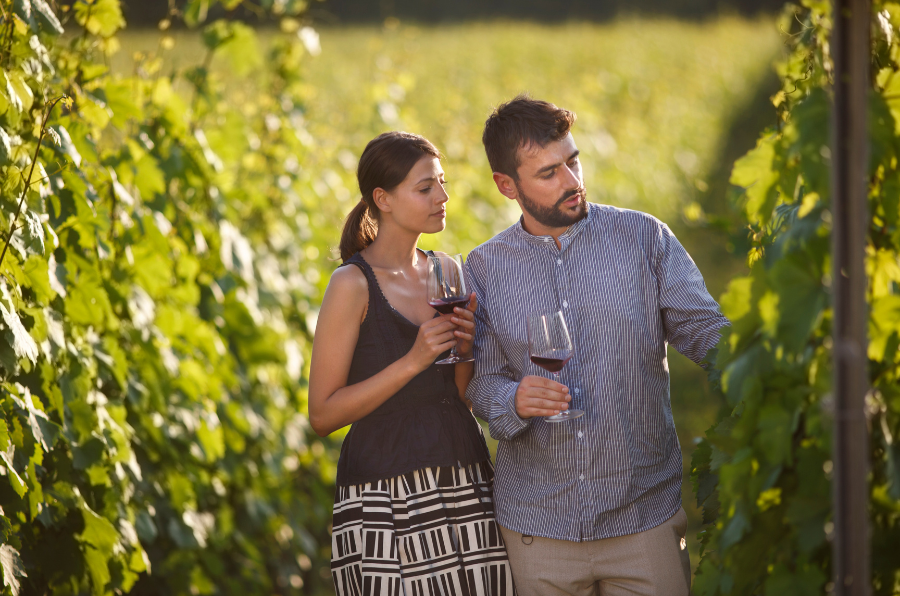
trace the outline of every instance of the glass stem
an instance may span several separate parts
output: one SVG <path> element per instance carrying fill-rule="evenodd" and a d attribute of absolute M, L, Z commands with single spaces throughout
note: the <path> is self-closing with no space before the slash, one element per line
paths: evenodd
<path fill-rule="evenodd" d="M 558 383 L 560 382 L 560 376 L 559 372 L 554 372 L 553 375 L 554 380 Z M 563 416 L 566 412 L 566 411 L 561 409 L 558 415 Z"/>

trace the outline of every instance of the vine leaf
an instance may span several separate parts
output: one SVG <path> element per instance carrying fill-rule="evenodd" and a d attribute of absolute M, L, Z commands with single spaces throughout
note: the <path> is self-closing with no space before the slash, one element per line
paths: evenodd
<path fill-rule="evenodd" d="M 27 418 L 35 441 L 41 445 L 46 453 L 55 443 L 59 435 L 59 427 L 49 419 L 45 413 L 34 406 L 30 393 L 26 390 L 24 396 L 20 398 L 14 395 L 11 396 L 15 404 L 27 413 Z"/>
<path fill-rule="evenodd" d="M 10 155 L 12 150 L 11 145 L 11 140 L 6 131 L 2 128 L 0 128 L 0 165 L 4 165 L 10 162 Z"/>
<path fill-rule="evenodd" d="M 60 35 L 64 33 L 64 28 L 49 5 L 43 0 L 31 0 L 31 4 L 35 15 L 42 26 L 43 30 L 49 33 Z"/>
<path fill-rule="evenodd" d="M 10 442 L 5 450 L 0 452 L 0 460 L 5 465 L 10 482 L 14 490 L 19 497 L 23 497 L 27 489 L 24 481 L 14 467 L 13 462 L 15 450 L 15 446 Z"/>
<path fill-rule="evenodd" d="M 23 112 L 31 109 L 34 102 L 34 95 L 30 87 L 20 73 L 14 71 L 6 73 L 7 83 L 7 93 L 10 97 L 12 106 Z"/>
<path fill-rule="evenodd" d="M 51 127 L 47 128 L 47 133 L 55 145 L 59 147 L 62 143 L 61 138 L 59 134 L 56 130 Z"/>
<path fill-rule="evenodd" d="M 42 255 L 45 249 L 45 238 L 43 226 L 39 215 L 32 211 L 25 211 L 24 220 L 21 230 L 25 238 L 23 238 L 25 247 L 35 254 Z"/>
<path fill-rule="evenodd" d="M 51 280 L 47 261 L 37 255 L 32 255 L 26 262 L 23 268 L 24 272 L 28 279 L 28 284 L 35 293 L 38 302 L 44 304 L 48 304 L 55 294 L 51 286 Z"/>
<path fill-rule="evenodd" d="M 13 5 L 13 10 L 15 14 L 27 24 L 28 24 L 32 31 L 37 32 L 38 30 L 38 26 L 33 13 L 31 0 L 14 0 Z"/>
<path fill-rule="evenodd" d="M 210 0 L 191 0 L 184 10 L 183 19 L 190 28 L 206 20 L 210 4 Z"/>
<path fill-rule="evenodd" d="M 20 584 L 17 577 L 28 577 L 17 550 L 8 544 L 4 544 L 0 546 L 0 565 L 3 571 L 3 580 L 4 586 L 9 587 L 14 596 L 18 596 L 20 589 Z"/>
<path fill-rule="evenodd" d="M 64 126 L 60 125 L 55 125 L 47 128 L 54 131 L 51 136 L 56 144 L 64 154 L 71 158 L 75 165 L 81 167 L 82 157 L 74 144 L 70 135 Z"/>
<path fill-rule="evenodd" d="M 111 553 L 118 540 L 118 534 L 115 528 L 110 521 L 94 512 L 86 503 L 84 503 L 82 513 L 84 520 L 84 531 L 78 536 L 81 541 L 94 547 L 104 553 Z"/>
<path fill-rule="evenodd" d="M 92 0 L 94 1 L 78 2 L 74 4 L 76 21 L 92 34 L 104 37 L 110 37 L 126 25 L 122 14 L 119 0 Z"/>
<path fill-rule="evenodd" d="M 751 221 L 768 222 L 777 197 L 776 183 L 779 177 L 778 171 L 774 167 L 776 155 L 775 139 L 774 135 L 769 137 L 764 137 L 759 140 L 756 147 L 735 162 L 730 181 L 733 184 L 744 188 L 747 196 L 746 213 Z"/>
<path fill-rule="evenodd" d="M 38 359 L 38 346 L 22 323 L 15 309 L 5 284 L 0 284 L 0 289 L 3 293 L 0 297 L 0 315 L 6 328 L 5 337 L 11 346 L 17 358 L 26 358 L 33 363 Z"/>
<path fill-rule="evenodd" d="M 894 295 L 888 295 L 874 301 L 871 307 L 871 315 L 869 323 L 869 331 L 870 341 L 868 347 L 868 356 L 871 360 L 880 361 L 884 358 L 888 342 L 895 333 L 900 332 L 900 296 Z"/>

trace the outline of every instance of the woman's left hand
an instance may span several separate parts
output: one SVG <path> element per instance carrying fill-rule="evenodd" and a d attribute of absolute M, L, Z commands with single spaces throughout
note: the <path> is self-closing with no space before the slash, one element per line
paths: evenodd
<path fill-rule="evenodd" d="M 455 307 L 451 321 L 458 326 L 454 334 L 458 341 L 456 348 L 458 356 L 467 358 L 473 356 L 473 349 L 475 330 L 475 319 L 474 314 L 477 308 L 477 295 L 472 291 L 466 308 Z"/>

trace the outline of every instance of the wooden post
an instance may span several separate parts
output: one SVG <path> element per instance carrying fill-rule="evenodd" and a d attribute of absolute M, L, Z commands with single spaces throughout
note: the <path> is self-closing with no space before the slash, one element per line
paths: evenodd
<path fill-rule="evenodd" d="M 866 332 L 867 327 L 866 282 L 864 259 L 868 221 L 867 209 L 868 167 L 867 106 L 869 89 L 871 8 L 869 0 L 834 0 L 834 27 L 831 42 L 832 57 L 834 62 L 834 109 L 832 119 L 832 198 L 833 301 L 834 307 L 833 340 L 834 372 L 833 514 L 834 594 L 838 596 L 868 596 L 871 592 L 868 510 L 868 439 L 865 412 L 865 397 L 868 390 Z"/>

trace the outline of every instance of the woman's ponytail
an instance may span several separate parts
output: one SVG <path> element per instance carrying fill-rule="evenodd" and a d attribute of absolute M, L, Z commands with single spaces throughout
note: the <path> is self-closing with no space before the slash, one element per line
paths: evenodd
<path fill-rule="evenodd" d="M 377 223 L 369 213 L 369 207 L 365 199 L 361 199 L 347 217 L 343 229 L 339 246 L 341 259 L 344 263 L 356 253 L 365 248 L 374 241 L 377 233 Z"/>
<path fill-rule="evenodd" d="M 374 201 L 374 192 L 378 187 L 389 193 L 400 184 L 419 160 L 427 156 L 441 159 L 439 151 L 425 138 L 411 133 L 392 131 L 380 135 L 368 143 L 360 159 L 357 170 L 357 177 L 362 198 L 347 217 L 343 230 L 339 247 L 342 263 L 371 244 L 377 235 L 380 212 Z"/>

